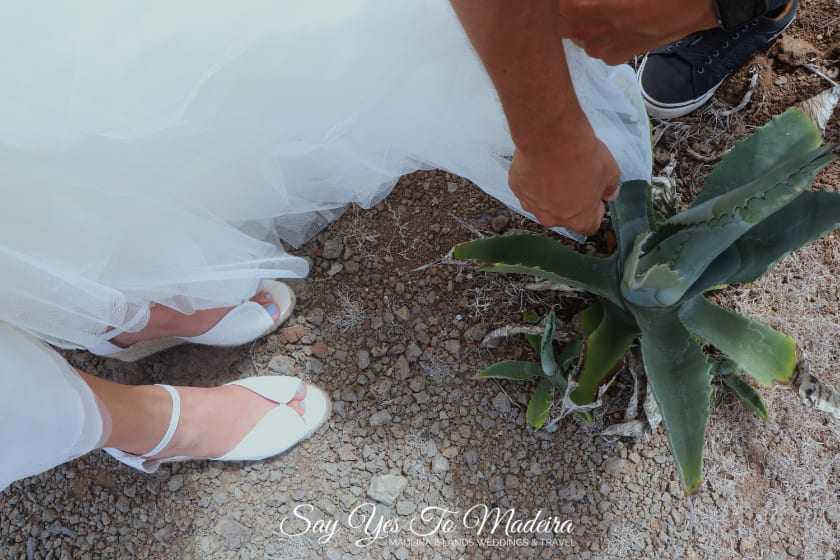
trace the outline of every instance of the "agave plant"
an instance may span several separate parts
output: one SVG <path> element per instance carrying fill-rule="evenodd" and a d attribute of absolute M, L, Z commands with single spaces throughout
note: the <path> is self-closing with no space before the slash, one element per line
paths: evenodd
<path fill-rule="evenodd" d="M 482 262 L 486 271 L 527 274 L 582 289 L 597 296 L 597 306 L 587 312 L 588 334 L 584 342 L 579 377 L 571 380 L 564 377 L 570 369 L 551 354 L 551 335 L 542 337 L 540 366 L 533 365 L 519 377 L 541 376 L 529 418 L 537 423 L 547 415 L 552 391 L 569 389 L 568 395 L 577 406 L 585 407 L 596 399 L 600 385 L 638 338 L 649 387 L 655 397 L 684 488 L 690 496 L 700 491 L 705 430 L 709 414 L 712 376 L 717 375 L 758 413 L 767 416 L 757 392 L 739 376 L 742 371 L 763 386 L 790 381 L 798 362 L 795 341 L 764 324 L 716 306 L 703 294 L 730 284 L 753 282 L 785 255 L 840 226 L 840 193 L 807 189 L 819 171 L 834 159 L 834 145 L 822 146 L 820 133 L 806 114 L 794 108 L 777 117 L 746 140 L 737 144 L 708 175 L 702 190 L 689 208 L 667 219 L 654 212 L 650 186 L 643 182 L 624 183 L 619 198 L 610 204 L 610 216 L 619 246 L 612 255 L 583 255 L 546 236 L 528 234 L 486 238 L 457 245 L 454 257 Z M 508 364 L 484 376 L 507 375 L 518 367 Z M 717 352 L 708 353 L 703 341 Z M 722 353 L 729 359 L 714 358 Z"/>

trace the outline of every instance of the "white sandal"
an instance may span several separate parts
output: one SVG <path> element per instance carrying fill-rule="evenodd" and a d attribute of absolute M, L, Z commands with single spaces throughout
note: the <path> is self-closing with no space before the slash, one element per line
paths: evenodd
<path fill-rule="evenodd" d="M 272 280 L 262 280 L 260 286 L 260 291 L 265 291 L 271 294 L 272 300 L 280 311 L 279 318 L 275 322 L 262 305 L 250 300 L 239 305 L 226 314 L 218 323 L 204 334 L 193 337 L 169 337 L 139 342 L 125 348 L 114 345 L 106 338 L 87 350 L 97 355 L 132 362 L 184 343 L 191 343 L 215 346 L 230 347 L 243 345 L 268 334 L 274 330 L 290 316 L 296 303 L 294 292 L 284 283 Z M 122 331 L 114 330 L 107 333 L 108 338 L 118 335 Z"/>
<path fill-rule="evenodd" d="M 280 404 L 268 412 L 233 449 L 224 455 L 216 458 L 176 457 L 156 460 L 150 459 L 164 450 L 176 432 L 181 413 L 180 396 L 176 389 L 168 385 L 157 385 L 167 390 L 172 398 L 173 408 L 169 426 L 163 438 L 155 448 L 142 456 L 138 456 L 113 448 L 102 448 L 110 455 L 124 464 L 147 473 L 154 473 L 162 463 L 198 459 L 206 459 L 220 461 L 256 461 L 280 454 L 312 435 L 327 421 L 331 412 L 331 402 L 326 392 L 308 383 L 306 396 L 301 402 L 305 404 L 303 417 L 287 405 L 297 392 L 302 380 L 296 377 L 284 376 L 262 376 L 248 378 L 226 384 L 242 386 L 263 397 Z"/>

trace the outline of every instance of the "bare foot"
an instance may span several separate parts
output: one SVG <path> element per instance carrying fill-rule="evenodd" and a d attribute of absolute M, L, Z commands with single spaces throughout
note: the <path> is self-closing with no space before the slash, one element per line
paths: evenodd
<path fill-rule="evenodd" d="M 175 433 L 170 443 L 155 459 L 162 459 L 179 456 L 200 457 L 210 458 L 223 456 L 234 448 L 270 410 L 279 405 L 241 386 L 223 386 L 212 388 L 178 387 L 177 390 L 181 398 L 181 416 Z M 302 381 L 297 394 L 286 404 L 301 416 L 305 414 L 306 383 Z"/>
<path fill-rule="evenodd" d="M 229 307 L 201 310 L 189 315 L 183 314 L 171 308 L 161 305 L 156 305 L 150 311 L 150 318 L 148 324 L 141 330 L 137 332 L 124 332 L 112 338 L 111 342 L 117 346 L 124 348 L 141 341 L 177 336 L 190 337 L 201 335 L 208 331 L 220 321 L 234 307 Z M 275 321 L 279 318 L 280 311 L 273 301 L 270 293 L 266 291 L 260 291 L 250 300 L 262 305 Z"/>

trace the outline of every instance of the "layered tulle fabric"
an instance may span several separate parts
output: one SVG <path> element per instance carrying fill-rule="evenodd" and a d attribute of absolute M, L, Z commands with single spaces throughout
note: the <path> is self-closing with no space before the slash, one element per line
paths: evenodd
<path fill-rule="evenodd" d="M 103 436 L 103 418 L 94 394 L 79 376 L 58 354 L 43 343 L 0 321 L 0 354 L 3 358 L 0 368 L 0 442 L 3 451 L 0 460 L 0 492 L 16 480 L 39 473 L 89 452 L 99 444 Z"/>
<path fill-rule="evenodd" d="M 401 175 L 421 168 L 441 168 L 466 177 L 513 208 L 522 211 L 506 183 L 512 144 L 497 96 L 446 0 L 354 0 L 134 1 L 82 0 L 70 3 L 13 0 L 4 4 L 0 27 L 0 248 L 0 318 L 56 344 L 73 347 L 91 346 L 110 325 L 133 331 L 146 324 L 149 302 L 158 302 L 184 311 L 235 304 L 253 294 L 261 277 L 304 277 L 307 264 L 280 249 L 278 238 L 297 247 L 352 202 L 368 207 L 386 195 Z M 630 68 L 609 68 L 569 46 L 569 64 L 581 104 L 622 167 L 624 179 L 647 178 L 651 164 L 647 124 Z"/>

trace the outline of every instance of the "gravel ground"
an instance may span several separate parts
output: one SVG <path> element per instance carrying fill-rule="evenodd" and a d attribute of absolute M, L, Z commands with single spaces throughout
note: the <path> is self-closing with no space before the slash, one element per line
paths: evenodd
<path fill-rule="evenodd" d="M 501 357 L 521 355 L 524 345 L 514 338 L 489 351 L 478 346 L 486 331 L 515 316 L 514 309 L 537 307 L 547 295 L 525 291 L 519 283 L 450 265 L 411 271 L 444 255 L 454 242 L 472 236 L 452 216 L 487 231 L 528 225 L 454 177 L 431 171 L 407 178 L 388 200 L 370 212 L 350 212 L 302 250 L 313 262 L 312 278 L 292 283 L 299 297 L 297 313 L 279 332 L 245 349 L 182 347 L 130 366 L 79 352 L 69 355 L 74 365 L 120 381 L 212 385 L 253 374 L 296 373 L 329 390 L 334 400 L 334 414 L 324 432 L 278 458 L 254 464 L 224 464 L 201 461 L 168 465 L 149 477 L 130 470 L 100 452 L 19 483 L 0 497 L 3 555 L 8 558 L 476 558 L 826 558 L 836 558 L 839 511 L 837 502 L 838 442 L 836 424 L 804 410 L 784 387 L 766 392 L 773 418 L 764 424 L 725 399 L 714 411 L 709 432 L 706 486 L 694 506 L 695 528 L 688 530 L 691 505 L 684 499 L 662 431 L 640 440 L 600 437 L 599 430 L 622 416 L 631 380 L 623 373 L 598 423 L 564 422 L 554 434 L 526 428 L 523 410 L 529 393 L 525 386 L 473 380 L 476 371 Z M 481 533 L 475 525 L 483 506 L 500 508 L 523 522 L 536 516 L 557 521 L 557 533 L 510 530 L 512 542 L 489 521 Z M 421 202 L 434 197 L 441 193 L 431 224 Z M 571 297 L 552 301 L 572 310 L 581 303 Z M 426 538 L 441 518 L 451 520 Z"/>
<path fill-rule="evenodd" d="M 123 382 L 211 386 L 254 374 L 296 373 L 327 389 L 334 400 L 334 415 L 322 432 L 281 457 L 253 464 L 194 462 L 166 465 L 153 475 L 139 474 L 98 452 L 14 485 L 0 496 L 0 558 L 112 559 L 127 558 L 229 559 L 466 558 L 668 559 L 673 558 L 836 559 L 840 554 L 840 440 L 837 421 L 809 411 L 784 386 L 762 391 L 772 418 L 764 423 L 725 396 L 713 410 L 708 433 L 705 489 L 693 504 L 684 499 L 662 429 L 638 439 L 600 436 L 605 426 L 622 421 L 632 382 L 628 372 L 621 372 L 595 423 L 563 422 L 555 433 L 527 429 L 524 416 L 529 386 L 473 380 L 477 371 L 500 359 L 526 355 L 523 341 L 513 338 L 490 350 L 478 344 L 489 329 L 516 322 L 527 308 L 543 313 L 553 305 L 567 318 L 583 304 L 575 295 L 528 291 L 525 280 L 490 276 L 453 264 L 414 269 L 441 259 L 455 243 L 472 238 L 476 229 L 486 234 L 534 227 L 458 178 L 432 170 L 406 177 L 387 200 L 371 211 L 351 210 L 300 251 L 313 265 L 310 279 L 292 282 L 300 300 L 295 315 L 281 330 L 250 347 L 229 350 L 183 346 L 130 366 L 80 352 L 67 354 L 74 366 Z M 720 294 L 723 303 L 764 319 L 792 335 L 813 358 L 815 374 L 839 387 L 837 268 L 840 236 L 836 233 L 779 264 L 765 281 Z M 763 73 L 751 107 L 709 133 L 715 111 L 669 126 L 657 148 L 657 173 L 677 155 L 678 197 L 694 191 L 700 164 L 680 147 L 713 156 L 773 114 L 825 87 L 781 45 L 759 60 Z M 812 42 L 817 64 L 837 62 L 840 51 L 826 19 L 837 10 L 833 0 L 808 1 L 789 35 Z M 516 520 L 509 529 L 476 526 L 484 507 L 498 508 Z M 745 69 L 720 94 L 731 106 L 738 103 L 749 80 Z M 823 187 L 840 185 L 840 165 L 835 163 L 820 179 Z M 838 116 L 828 126 L 827 138 L 840 141 Z M 523 523 L 538 516 L 546 524 L 537 531 Z M 696 143 L 698 132 L 715 141 Z"/>

